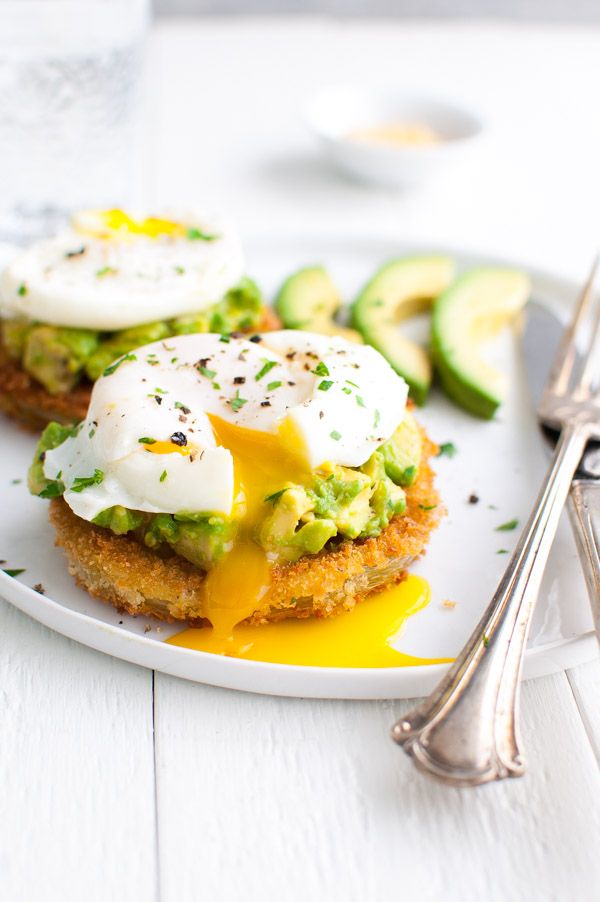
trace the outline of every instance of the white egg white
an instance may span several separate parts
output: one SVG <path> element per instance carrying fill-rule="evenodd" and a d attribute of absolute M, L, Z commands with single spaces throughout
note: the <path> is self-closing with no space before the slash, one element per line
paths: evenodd
<path fill-rule="evenodd" d="M 0 276 L 0 314 L 4 317 L 20 317 L 60 326 L 108 331 L 113 331 L 200 311 L 222 299 L 225 293 L 239 281 L 244 272 L 244 257 L 238 236 L 228 224 L 214 216 L 188 216 L 182 224 L 215 238 L 208 240 L 168 236 L 153 238 L 143 234 L 115 233 L 111 238 L 102 238 L 73 228 L 51 238 L 39 241 L 17 255 L 6 267 Z"/>
<path fill-rule="evenodd" d="M 185 511 L 231 514 L 234 501 L 234 461 L 230 450 L 217 445 L 209 414 L 250 430 L 276 435 L 304 466 L 314 469 L 326 462 L 354 467 L 365 463 L 376 448 L 390 437 L 404 417 L 408 387 L 376 350 L 338 338 L 294 331 L 264 333 L 258 341 L 208 334 L 188 335 L 153 343 L 135 351 L 95 384 L 88 414 L 77 435 L 66 440 L 60 447 L 46 453 L 44 471 L 47 479 L 61 478 L 66 487 L 65 500 L 78 516 L 90 520 L 114 504 L 141 511 L 175 513 Z M 77 491 L 78 481 L 92 476 L 98 470 L 102 475 L 99 483 Z M 168 442 L 167 453 L 154 453 L 152 448 Z"/>

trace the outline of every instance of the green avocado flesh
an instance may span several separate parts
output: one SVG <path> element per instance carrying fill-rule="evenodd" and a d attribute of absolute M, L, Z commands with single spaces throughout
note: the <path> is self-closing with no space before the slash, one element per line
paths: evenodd
<path fill-rule="evenodd" d="M 417 477 L 422 455 L 421 433 L 411 413 L 407 412 L 404 419 L 390 439 L 377 449 L 365 464 L 355 469 L 327 463 L 314 472 L 305 485 L 290 482 L 278 487 L 264 500 L 264 515 L 257 525 L 255 539 L 266 551 L 274 554 L 279 560 L 294 561 L 306 554 L 314 554 L 322 550 L 328 541 L 336 537 L 354 539 L 378 536 L 394 516 L 402 515 L 406 507 L 405 487 L 411 485 Z M 155 550 L 170 550 L 206 570 L 222 557 L 235 534 L 236 523 L 228 518 L 208 512 L 168 514 L 150 514 L 115 506 L 103 511 L 95 519 L 93 523 L 118 535 L 131 534 L 136 540 Z M 29 489 L 33 494 L 46 498 L 60 497 L 66 489 L 58 473 L 54 480 L 45 477 L 43 472 L 45 453 L 76 433 L 79 427 L 66 427 L 53 422 L 45 428 L 38 444 L 28 478 Z"/>
<path fill-rule="evenodd" d="M 460 278 L 446 291 L 437 298 L 433 308 L 431 346 L 435 366 L 444 392 L 460 406 L 475 415 L 487 419 L 492 418 L 505 396 L 505 376 L 485 362 L 481 355 L 481 345 L 496 334 L 522 310 L 529 296 L 530 284 L 528 277 L 520 271 L 496 268 L 480 268 L 469 272 Z"/>
<path fill-rule="evenodd" d="M 359 341 L 360 337 L 354 330 L 343 327 L 336 322 L 335 317 L 343 303 L 338 291 L 326 270 L 321 265 L 301 269 L 289 276 L 281 287 L 275 300 L 275 307 L 285 327 L 291 329 L 297 329 L 329 335 L 338 335 L 352 341 Z"/>
<path fill-rule="evenodd" d="M 112 333 L 104 333 L 88 330 L 66 328 L 17 320 L 5 320 L 2 324 L 2 342 L 9 356 L 20 363 L 24 370 L 44 386 L 51 395 L 58 395 L 70 392 L 84 377 L 95 382 L 113 361 L 138 347 L 176 335 L 209 332 L 224 333 L 254 329 L 259 325 L 262 315 L 263 303 L 260 291 L 252 280 L 245 278 L 238 285 L 229 291 L 223 300 L 200 313 L 163 321 L 150 323 Z"/>
<path fill-rule="evenodd" d="M 352 324 L 365 341 L 381 353 L 395 370 L 408 383 L 411 396 L 417 404 L 424 404 L 428 393 L 432 376 L 431 365 L 427 354 L 421 346 L 403 336 L 397 328 L 402 322 L 415 315 L 430 309 L 434 299 L 447 288 L 453 277 L 454 265 L 452 260 L 446 257 L 425 256 L 392 260 L 381 267 L 362 290 L 352 306 Z"/>

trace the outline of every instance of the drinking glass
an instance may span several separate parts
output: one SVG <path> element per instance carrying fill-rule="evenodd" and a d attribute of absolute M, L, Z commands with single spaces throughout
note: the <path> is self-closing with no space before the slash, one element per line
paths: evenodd
<path fill-rule="evenodd" d="M 150 0 L 0 0 L 0 241 L 22 243 L 53 231 L 76 208 L 123 206 L 131 202 L 140 120 L 143 52 Z"/>

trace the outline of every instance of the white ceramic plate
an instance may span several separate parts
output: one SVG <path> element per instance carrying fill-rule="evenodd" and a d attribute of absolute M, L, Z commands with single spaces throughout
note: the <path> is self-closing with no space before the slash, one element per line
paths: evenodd
<path fill-rule="evenodd" d="M 458 652 L 491 595 L 508 558 L 497 550 L 513 548 L 518 532 L 496 532 L 495 527 L 515 517 L 524 522 L 546 469 L 546 455 L 536 426 L 516 334 L 507 333 L 492 351 L 511 374 L 511 392 L 497 420 L 488 423 L 475 420 L 435 393 L 420 416 L 434 440 L 454 443 L 459 451 L 453 459 L 442 457 L 436 461 L 439 488 L 450 513 L 433 537 L 427 554 L 414 569 L 430 581 L 433 600 L 427 609 L 411 618 L 395 643 L 403 652 L 426 658 L 452 657 Z M 443 674 L 446 665 L 375 669 L 345 669 L 277 665 L 222 657 L 164 644 L 164 639 L 180 629 L 122 615 L 78 589 L 68 575 L 62 553 L 54 548 L 52 531 L 47 521 L 47 502 L 29 496 L 24 479 L 36 441 L 4 419 L 0 435 L 0 508 L 3 514 L 0 535 L 0 557 L 5 568 L 26 568 L 16 580 L 0 572 L 0 593 L 14 605 L 56 631 L 108 654 L 191 680 L 248 691 L 307 697 L 368 698 L 411 697 L 427 694 Z M 591 659 L 597 652 L 583 579 L 566 517 L 558 535 L 536 610 L 525 665 L 525 678 L 542 675 Z M 250 270 L 271 297 L 282 278 L 301 265 L 324 262 L 349 298 L 383 260 L 408 250 L 389 241 L 296 237 L 248 241 Z M 576 287 L 544 274 L 532 274 L 535 298 L 563 311 L 576 294 Z M 483 261 L 461 254 L 453 254 L 463 268 Z M 477 505 L 466 503 L 472 492 L 481 498 Z M 47 594 L 41 595 L 31 587 L 41 582 Z M 443 604 L 446 599 L 457 602 L 452 610 Z"/>

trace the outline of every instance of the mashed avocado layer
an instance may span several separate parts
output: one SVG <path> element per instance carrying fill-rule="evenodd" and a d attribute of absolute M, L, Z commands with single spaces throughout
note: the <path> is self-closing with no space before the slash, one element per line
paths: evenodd
<path fill-rule="evenodd" d="M 406 506 L 405 488 L 417 479 L 422 453 L 422 436 L 414 419 L 409 412 L 391 438 L 377 449 L 365 464 L 355 469 L 327 463 L 315 471 L 307 484 L 299 485 L 291 480 L 264 499 L 264 514 L 255 526 L 255 538 L 264 549 L 279 560 L 294 561 L 305 555 L 319 553 L 331 539 L 361 539 L 378 536 L 394 517 L 404 514 Z M 203 569 L 208 569 L 221 558 L 230 545 L 237 527 L 236 521 L 208 512 L 189 512 L 149 514 L 117 506 L 104 510 L 93 522 L 119 536 L 129 534 L 156 551 L 171 550 Z M 29 474 L 29 488 L 32 493 L 45 498 L 61 497 L 65 488 L 58 473 L 55 480 L 48 480 L 43 473 L 45 453 L 61 444 L 80 427 L 66 427 L 52 422 L 41 436 Z"/>
<path fill-rule="evenodd" d="M 207 332 L 226 333 L 249 330 L 257 327 L 261 320 L 263 301 L 259 289 L 251 279 L 245 277 L 238 285 L 229 291 L 222 301 L 195 315 L 189 315 L 166 321 L 155 322 L 132 328 L 110 333 L 81 329 L 72 329 L 21 320 L 5 320 L 2 324 L 2 340 L 8 354 L 53 395 L 65 394 L 70 391 L 85 377 L 95 382 L 113 361 L 138 347 L 176 335 Z"/>

